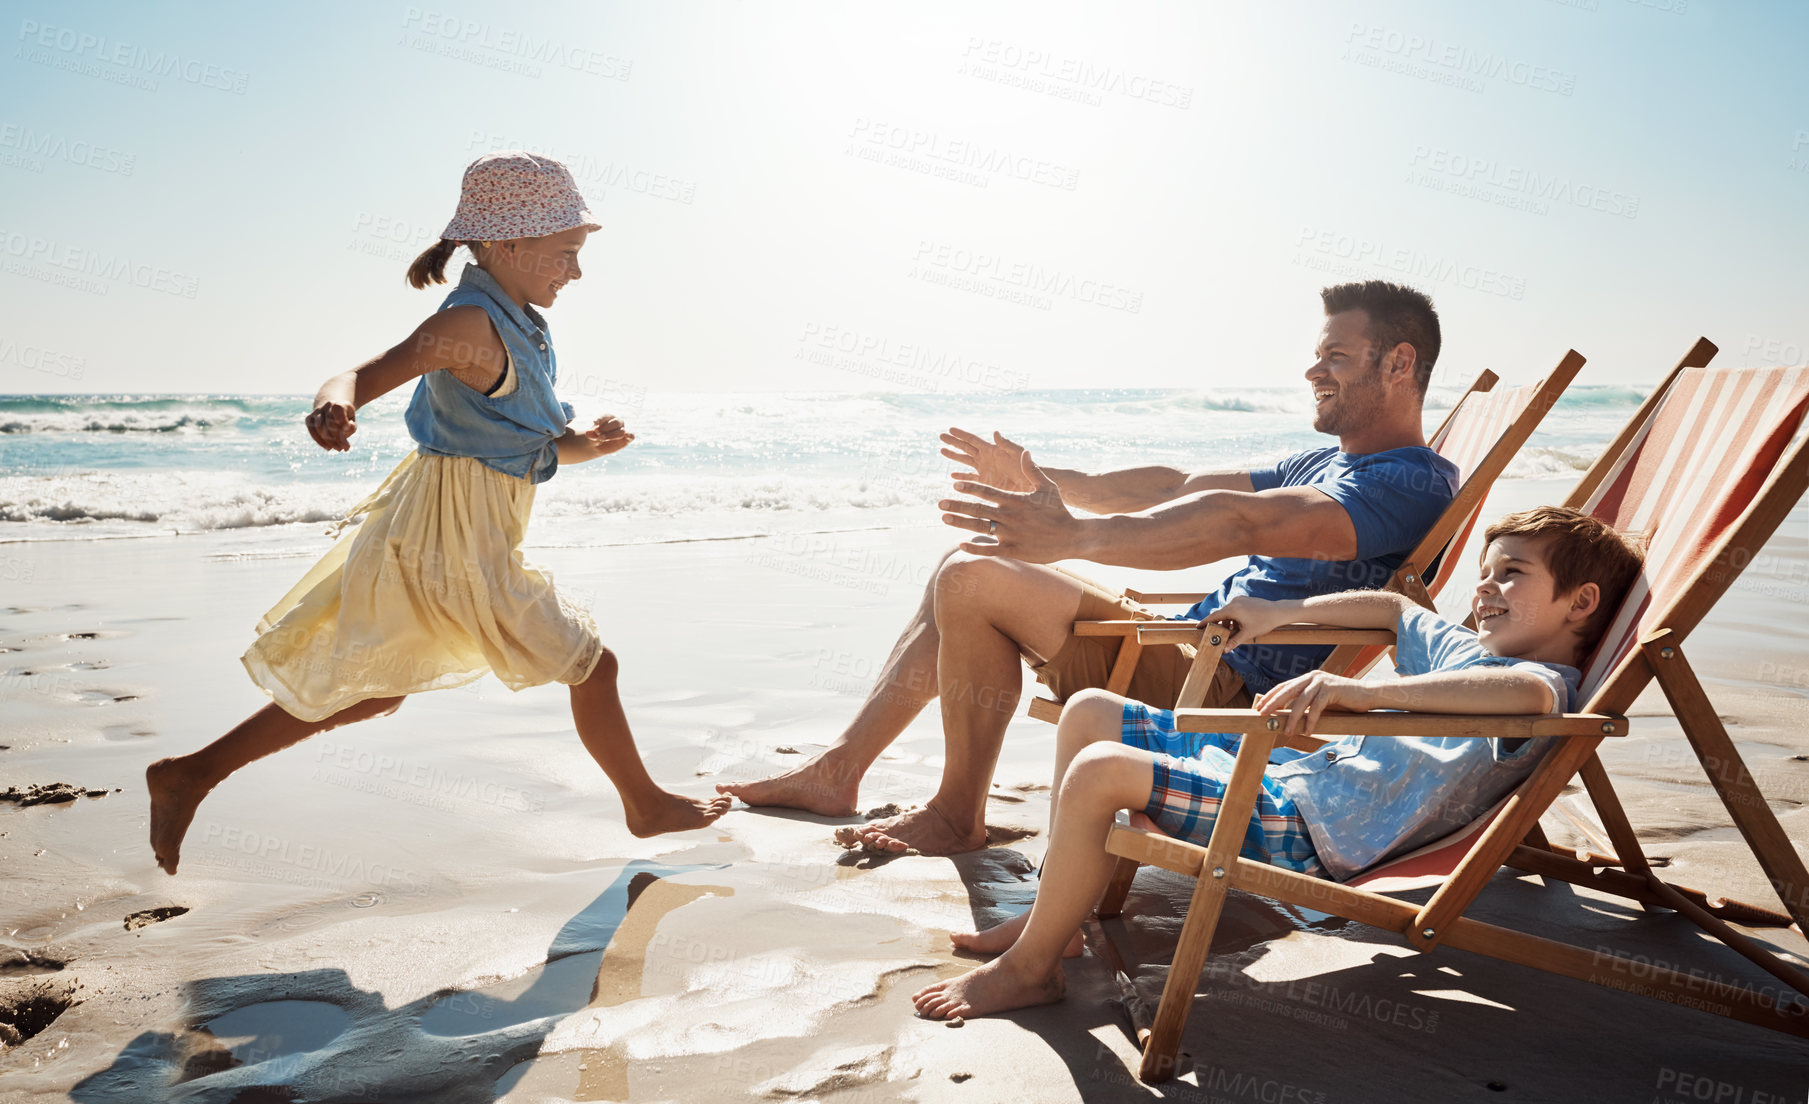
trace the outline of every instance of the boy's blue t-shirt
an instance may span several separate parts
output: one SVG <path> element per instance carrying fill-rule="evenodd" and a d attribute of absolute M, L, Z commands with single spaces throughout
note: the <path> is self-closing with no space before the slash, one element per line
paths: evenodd
<path fill-rule="evenodd" d="M 1429 843 L 1478 818 L 1528 776 L 1555 739 L 1421 738 L 1348 736 L 1308 754 L 1283 748 L 1272 754 L 1267 775 L 1281 782 L 1305 821 L 1319 859 L 1333 878 L 1345 879 L 1389 857 Z M 1476 633 L 1431 611 L 1416 608 L 1404 613 L 1397 623 L 1396 666 L 1399 674 L 1413 675 L 1478 667 L 1511 667 L 1537 674 L 1553 692 L 1552 712 L 1572 711 L 1582 675 L 1575 667 L 1492 655 L 1482 649 Z"/>
<path fill-rule="evenodd" d="M 1182 619 L 1203 619 L 1240 593 L 1263 599 L 1296 599 L 1346 590 L 1382 587 L 1452 501 L 1459 483 L 1457 466 L 1428 447 L 1409 447 L 1368 454 L 1351 454 L 1329 447 L 1291 455 L 1272 468 L 1249 472 L 1255 491 L 1297 486 L 1312 486 L 1340 504 L 1350 517 L 1357 537 L 1357 559 L 1346 561 L 1285 557 L 1252 556 L 1208 597 L 1189 609 Z M 1318 668 L 1333 649 L 1329 646 L 1245 646 L 1227 654 L 1222 660 L 1236 670 L 1253 697 L 1288 679 Z"/>

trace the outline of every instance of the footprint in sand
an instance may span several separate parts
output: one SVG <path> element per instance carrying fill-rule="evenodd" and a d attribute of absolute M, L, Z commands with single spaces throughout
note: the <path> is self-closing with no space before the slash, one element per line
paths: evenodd
<path fill-rule="evenodd" d="M 68 961 L 45 953 L 17 947 L 0 959 L 0 978 L 41 975 L 59 972 L 68 965 Z"/>
<path fill-rule="evenodd" d="M 123 693 L 97 689 L 80 691 L 73 695 L 75 700 L 83 704 L 102 705 L 122 703 L 139 699 L 139 695 Z"/>
<path fill-rule="evenodd" d="M 77 1002 L 75 995 L 80 983 L 73 982 L 35 981 L 0 986 L 0 1049 L 18 1045 L 38 1035 Z"/>
<path fill-rule="evenodd" d="M 130 932 L 186 914 L 191 910 L 184 906 L 167 906 L 143 910 L 127 915 L 123 921 L 124 930 Z"/>
<path fill-rule="evenodd" d="M 39 805 L 72 803 L 79 797 L 98 798 L 122 791 L 118 788 L 110 790 L 105 788 L 89 789 L 62 782 L 44 784 L 35 784 L 24 787 L 13 786 L 0 793 L 0 803 L 13 803 L 22 808 Z"/>

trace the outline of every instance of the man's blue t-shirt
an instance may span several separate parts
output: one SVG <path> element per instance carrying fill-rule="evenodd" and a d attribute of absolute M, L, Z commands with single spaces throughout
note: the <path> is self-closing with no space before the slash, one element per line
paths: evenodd
<path fill-rule="evenodd" d="M 1297 486 L 1312 486 L 1340 504 L 1351 518 L 1357 538 L 1357 559 L 1346 561 L 1282 557 L 1253 556 L 1210 595 L 1181 616 L 1188 620 L 1203 619 L 1240 593 L 1263 599 L 1296 599 L 1346 590 L 1380 588 L 1452 501 L 1459 481 L 1457 466 L 1428 447 L 1409 447 L 1368 454 L 1351 454 L 1329 447 L 1295 454 L 1271 468 L 1249 472 L 1255 491 Z M 1329 646 L 1249 646 L 1227 653 L 1222 660 L 1236 670 L 1253 697 L 1280 682 L 1318 668 L 1333 649 Z"/>

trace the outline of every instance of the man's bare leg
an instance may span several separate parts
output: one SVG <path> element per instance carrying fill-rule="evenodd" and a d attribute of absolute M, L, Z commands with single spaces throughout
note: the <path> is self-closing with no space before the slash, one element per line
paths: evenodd
<path fill-rule="evenodd" d="M 847 816 L 856 812 L 860 780 L 880 755 L 937 695 L 937 656 L 940 640 L 935 621 L 935 597 L 941 573 L 956 553 L 951 549 L 927 584 L 919 607 L 894 646 L 875 685 L 850 724 L 828 749 L 797 768 L 760 780 L 719 784 L 716 790 L 755 806 L 784 806 L 829 816 Z"/>
<path fill-rule="evenodd" d="M 961 556 L 944 562 L 934 611 L 940 639 L 938 675 L 946 750 L 944 771 L 937 794 L 923 808 L 837 833 L 844 843 L 881 851 L 955 854 L 985 846 L 985 806 L 992 774 L 1022 687 L 1022 658 L 1027 654 L 1046 661 L 1069 639 L 1084 591 L 1077 579 L 1049 567 L 1000 558 Z"/>
<path fill-rule="evenodd" d="M 219 782 L 249 763 L 340 725 L 394 712 L 403 700 L 402 696 L 363 700 L 320 721 L 302 721 L 273 703 L 263 707 L 226 734 L 199 751 L 184 756 L 161 759 L 147 767 L 146 780 L 150 798 L 150 843 L 159 866 L 172 876 L 177 871 L 183 839 L 200 802 Z"/>
<path fill-rule="evenodd" d="M 1121 740 L 1124 697 L 1095 688 L 1079 691 L 1066 701 L 1057 729 L 1057 750 L 1051 790 L 1049 822 L 1052 831 L 1058 820 L 1062 793 L 1070 765 L 1081 751 L 1095 743 L 1118 744 Z M 997 954 L 1007 950 L 1015 941 L 1028 921 L 1030 913 L 1026 911 L 982 932 L 950 932 L 950 941 L 956 948 L 976 953 Z M 1082 953 L 1083 939 L 1078 929 L 1063 951 L 1063 958 L 1077 957 Z M 1132 824 L 1154 829 L 1154 824 L 1144 813 L 1133 811 Z"/>

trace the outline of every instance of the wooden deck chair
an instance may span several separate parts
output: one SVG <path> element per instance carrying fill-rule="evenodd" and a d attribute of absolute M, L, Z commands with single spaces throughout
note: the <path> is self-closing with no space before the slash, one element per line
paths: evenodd
<path fill-rule="evenodd" d="M 1809 439 L 1799 436 L 1809 404 L 1809 368 L 1715 370 L 1689 365 L 1708 344 L 1702 341 L 1640 410 L 1566 503 L 1647 540 L 1647 563 L 1583 674 L 1584 712 L 1540 717 L 1466 716 L 1389 712 L 1324 714 L 1316 735 L 1563 737 L 1516 790 L 1490 813 L 1461 831 L 1341 884 L 1245 860 L 1238 851 L 1278 726 L 1248 710 L 1190 710 L 1177 715 L 1180 730 L 1245 733 L 1213 833 L 1205 848 L 1121 823 L 1108 832 L 1109 852 L 1199 878 L 1162 997 L 1145 1042 L 1140 1077 L 1149 1082 L 1171 1077 L 1178 1044 L 1225 897 L 1231 887 L 1397 932 L 1417 951 L 1447 945 L 1618 989 L 1629 989 L 1809 1039 L 1809 976 L 1727 922 L 1790 924 L 1809 932 L 1809 873 L 1759 791 L 1682 653 L 1682 643 L 1809 488 Z M 1720 798 L 1782 901 L 1785 913 L 1719 900 L 1665 882 L 1649 864 L 1595 750 L 1603 739 L 1627 734 L 1625 709 L 1656 678 Z M 1779 996 L 1470 919 L 1464 911 L 1503 865 L 1675 911 L 1803 996 Z M 1546 843 L 1537 822 L 1570 779 L 1580 774 L 1614 854 L 1575 853 Z M 1422 905 L 1386 895 L 1429 877 L 1439 886 Z M 1279 632 L 1296 639 L 1335 640 L 1339 631 L 1298 625 Z M 1113 916 L 1124 899 L 1116 881 L 1099 913 Z"/>
<path fill-rule="evenodd" d="M 1488 491 L 1586 361 L 1571 349 L 1547 378 L 1515 389 L 1493 390 L 1497 376 L 1484 370 L 1434 433 L 1428 444 L 1459 468 L 1460 487 L 1449 506 L 1385 585 L 1429 607 L 1460 555 Z M 1128 688 L 1143 648 L 1154 643 L 1185 644 L 1204 650 L 1221 644 L 1201 622 L 1168 620 L 1075 621 L 1075 635 L 1124 637 L 1105 688 L 1121 695 Z M 1386 649 L 1386 644 L 1339 644 L 1321 667 L 1330 671 L 1356 676 L 1369 669 Z M 1175 705 L 1182 708 L 1200 706 L 1211 683 L 1210 671 L 1217 663 L 1217 654 L 1196 662 Z M 1207 594 L 1126 592 L 1134 601 L 1154 605 L 1180 603 L 1192 606 Z M 1027 710 L 1031 718 L 1057 722 L 1063 705 L 1050 698 L 1032 697 Z"/>

